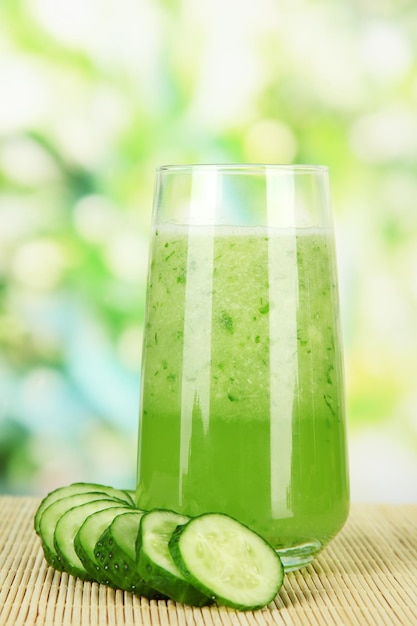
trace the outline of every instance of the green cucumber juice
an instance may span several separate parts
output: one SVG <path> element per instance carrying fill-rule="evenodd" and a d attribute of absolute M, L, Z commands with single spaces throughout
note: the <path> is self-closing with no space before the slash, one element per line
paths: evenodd
<path fill-rule="evenodd" d="M 303 549 L 315 553 L 341 529 L 348 513 L 348 491 L 342 370 L 338 331 L 338 306 L 332 233 L 323 229 L 269 229 L 261 227 L 195 226 L 170 226 L 159 227 L 153 235 L 143 354 L 141 413 L 139 431 L 137 505 L 142 508 L 167 508 L 191 516 L 210 511 L 225 512 L 258 531 L 279 550 Z"/>

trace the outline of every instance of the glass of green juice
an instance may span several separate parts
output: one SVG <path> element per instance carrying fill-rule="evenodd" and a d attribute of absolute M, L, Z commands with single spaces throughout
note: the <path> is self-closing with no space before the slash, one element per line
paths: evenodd
<path fill-rule="evenodd" d="M 137 504 L 142 509 L 167 508 L 192 517 L 207 512 L 225 512 L 258 532 L 276 548 L 287 571 L 305 566 L 340 531 L 348 515 L 349 499 L 343 371 L 334 234 L 327 167 L 305 165 L 227 164 L 162 166 L 157 170 L 154 200 L 143 351 L 138 447 Z"/>

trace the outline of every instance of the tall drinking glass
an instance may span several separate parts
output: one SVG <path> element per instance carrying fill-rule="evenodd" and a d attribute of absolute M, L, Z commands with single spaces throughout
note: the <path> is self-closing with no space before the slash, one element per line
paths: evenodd
<path fill-rule="evenodd" d="M 166 508 L 192 516 L 211 511 L 227 513 L 260 533 L 277 549 L 287 571 L 307 564 L 342 527 L 348 515 L 349 495 L 346 454 L 344 391 L 335 252 L 327 168 L 316 166 L 240 165 L 165 166 L 157 170 L 145 324 L 138 451 L 137 505 L 142 508 Z"/>

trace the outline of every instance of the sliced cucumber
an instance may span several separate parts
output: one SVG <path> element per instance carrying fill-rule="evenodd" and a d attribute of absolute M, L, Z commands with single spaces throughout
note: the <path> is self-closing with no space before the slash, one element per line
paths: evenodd
<path fill-rule="evenodd" d="M 90 575 L 79 558 L 75 550 L 74 541 L 77 533 L 87 518 L 94 513 L 105 509 L 120 508 L 120 504 L 114 500 L 106 499 L 100 499 L 81 504 L 69 510 L 60 517 L 56 525 L 54 536 L 54 546 L 59 559 L 62 564 L 64 571 L 84 580 L 96 579 Z"/>
<path fill-rule="evenodd" d="M 129 497 L 132 501 L 134 505 L 135 507 L 136 505 L 136 494 L 135 490 L 127 489 L 126 488 L 125 492 Z"/>
<path fill-rule="evenodd" d="M 137 567 L 139 574 L 149 585 L 174 601 L 181 602 L 195 606 L 203 606 L 209 604 L 211 601 L 207 594 L 199 590 L 183 575 L 174 562 L 168 547 L 168 543 L 174 530 L 179 525 L 188 523 L 189 518 L 171 511 L 163 510 L 154 510 L 143 515 L 140 524 L 136 548 L 137 556 Z"/>
<path fill-rule="evenodd" d="M 75 551 L 80 560 L 90 576 L 99 583 L 109 584 L 108 574 L 96 559 L 95 548 L 96 544 L 105 530 L 109 527 L 116 517 L 133 510 L 127 507 L 116 507 L 97 511 L 87 517 L 75 535 L 74 544 Z M 133 514 L 137 514 L 134 510 Z"/>
<path fill-rule="evenodd" d="M 52 503 L 62 498 L 83 493 L 92 492 L 100 492 L 126 503 L 126 505 L 134 506 L 133 492 L 125 490 L 121 490 L 108 486 L 92 483 L 77 482 L 66 486 L 60 487 L 49 493 L 41 502 L 35 514 L 34 523 L 34 527 L 37 534 L 39 534 L 39 527 L 40 519 L 44 510 Z"/>
<path fill-rule="evenodd" d="M 274 599 L 283 582 L 284 572 L 281 561 L 274 549 L 259 535 L 242 524 L 226 515 L 215 513 L 209 513 L 195 518 L 175 530 L 169 543 L 169 548 L 174 561 L 185 578 L 203 593 L 214 598 L 217 603 L 240 610 L 258 609 L 266 605 Z"/>
<path fill-rule="evenodd" d="M 39 524 L 39 533 L 45 557 L 48 563 L 57 570 L 64 571 L 64 566 L 59 557 L 54 544 L 54 534 L 59 518 L 72 508 L 94 501 L 101 500 L 105 497 L 102 492 L 94 493 L 87 492 L 73 495 L 57 500 L 45 508 L 40 517 Z M 107 500 L 116 506 L 120 506 L 120 502 L 108 497 Z"/>
<path fill-rule="evenodd" d="M 273 600 L 283 583 L 284 570 L 278 554 L 262 537 L 236 520 L 220 513 L 209 513 L 192 519 L 169 510 L 156 510 L 145 512 L 134 507 L 133 492 L 91 483 L 74 483 L 51 492 L 45 497 L 35 514 L 35 530 L 39 534 L 47 562 L 56 569 L 67 572 L 84 580 L 93 580 L 152 599 L 167 598 L 194 606 L 203 606 L 214 602 L 240 610 L 252 610 L 261 608 Z"/>
<path fill-rule="evenodd" d="M 137 571 L 136 562 L 136 541 L 143 512 L 139 511 L 135 512 L 128 512 L 117 516 L 104 531 L 95 547 L 95 556 L 100 572 L 104 573 L 103 582 L 111 586 L 151 599 L 162 598 L 161 594 L 144 581 Z"/>

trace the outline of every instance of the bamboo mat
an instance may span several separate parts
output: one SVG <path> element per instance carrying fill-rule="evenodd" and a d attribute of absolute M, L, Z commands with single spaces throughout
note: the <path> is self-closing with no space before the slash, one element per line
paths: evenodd
<path fill-rule="evenodd" d="M 0 500 L 0 626 L 273 626 L 350 626 L 417 626 L 417 505 L 353 505 L 349 520 L 344 529 L 312 564 L 300 571 L 287 574 L 283 587 L 274 602 L 264 609 L 253 612 L 239 612 L 221 607 L 192 608 L 169 601 L 150 601 L 94 583 L 86 583 L 48 567 L 43 557 L 39 541 L 33 530 L 33 515 L 40 500 L 34 498 L 3 496 Z"/>

